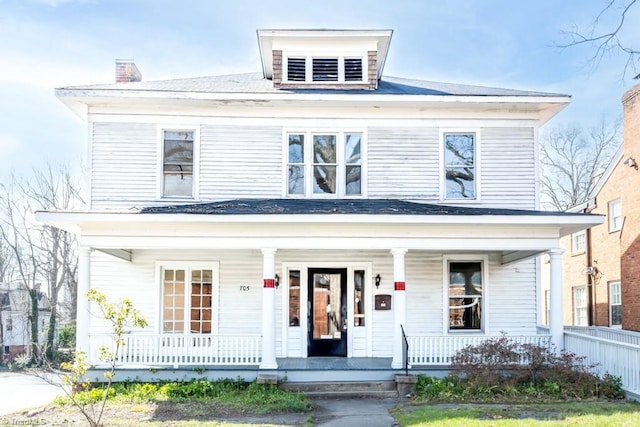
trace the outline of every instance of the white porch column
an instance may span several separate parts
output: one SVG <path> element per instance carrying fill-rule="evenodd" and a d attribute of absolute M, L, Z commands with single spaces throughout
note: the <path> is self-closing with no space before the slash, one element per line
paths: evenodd
<path fill-rule="evenodd" d="M 392 306 L 394 314 L 393 335 L 393 358 L 391 367 L 394 369 L 403 369 L 403 351 L 404 343 L 402 334 L 401 325 L 406 327 L 406 308 L 405 285 L 405 255 L 408 249 L 393 248 L 391 252 L 393 256 L 393 270 L 394 290 Z"/>
<path fill-rule="evenodd" d="M 263 258 L 263 284 L 262 307 L 262 356 L 260 369 L 277 369 L 277 364 L 275 354 L 276 345 L 275 326 L 275 254 L 278 249 L 272 248 L 262 248 Z"/>
<path fill-rule="evenodd" d="M 90 288 L 90 261 L 91 247 L 82 246 L 78 248 L 78 272 L 77 295 L 76 322 L 76 352 L 83 351 L 89 358 L 89 335 L 90 313 L 90 305 L 86 295 Z M 91 363 L 96 361 L 88 360 Z"/>
<path fill-rule="evenodd" d="M 562 262 L 562 255 L 565 250 L 559 249 L 552 249 L 548 251 L 550 258 L 550 304 L 549 325 L 551 337 L 551 341 L 555 346 L 557 351 L 564 350 L 563 303 L 563 285 Z"/>

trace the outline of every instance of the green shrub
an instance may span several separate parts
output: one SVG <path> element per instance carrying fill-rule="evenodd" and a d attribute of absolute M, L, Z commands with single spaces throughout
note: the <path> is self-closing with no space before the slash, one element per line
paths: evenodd
<path fill-rule="evenodd" d="M 584 364 L 584 358 L 569 352 L 556 352 L 554 348 L 532 344 L 520 344 L 504 336 L 488 339 L 478 345 L 465 347 L 452 357 L 452 373 L 445 379 L 419 377 L 415 389 L 416 398 L 433 400 L 463 400 L 530 399 L 548 400 L 601 398 L 614 399 L 624 398 L 621 379 L 607 374 L 600 378 L 594 371 L 595 366 Z"/>
<path fill-rule="evenodd" d="M 64 348 L 74 348 L 76 344 L 76 328 L 75 324 L 70 324 L 72 325 L 67 325 L 60 327 L 58 335 L 58 346 Z"/>

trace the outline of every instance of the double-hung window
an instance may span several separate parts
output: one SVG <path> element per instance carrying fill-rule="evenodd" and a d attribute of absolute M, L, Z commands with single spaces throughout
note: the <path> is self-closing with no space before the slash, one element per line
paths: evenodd
<path fill-rule="evenodd" d="M 287 134 L 288 155 L 287 160 L 287 185 L 286 194 L 292 196 L 363 196 L 362 184 L 363 180 L 362 148 L 363 134 L 358 132 L 292 132 Z"/>
<path fill-rule="evenodd" d="M 573 318 L 575 326 L 588 326 L 587 303 L 587 291 L 586 287 L 583 286 L 579 287 L 573 287 L 573 307 L 574 313 Z"/>
<path fill-rule="evenodd" d="M 216 269 L 212 267 L 199 268 L 185 267 L 174 268 L 164 267 L 162 271 L 162 333 L 212 333 L 214 325 L 215 295 L 215 277 Z"/>
<path fill-rule="evenodd" d="M 465 199 L 469 200 L 477 198 L 477 176 L 476 133 L 445 133 L 443 137 L 444 139 L 444 175 L 445 180 L 444 189 L 444 199 Z"/>
<path fill-rule="evenodd" d="M 585 252 L 586 248 L 586 232 L 587 231 L 583 230 L 572 234 L 572 253 L 577 254 Z"/>
<path fill-rule="evenodd" d="M 621 281 L 610 281 L 609 284 L 609 307 L 610 327 L 621 327 L 622 323 L 622 312 L 621 289 Z"/>
<path fill-rule="evenodd" d="M 622 208 L 620 199 L 615 199 L 617 200 L 610 201 L 608 206 L 609 232 L 619 231 L 622 227 Z"/>
<path fill-rule="evenodd" d="M 481 330 L 483 326 L 482 324 L 483 308 L 483 261 L 458 261 L 450 260 L 447 262 L 448 282 L 448 322 L 450 331 L 461 330 Z"/>
<path fill-rule="evenodd" d="M 195 132 L 192 130 L 162 130 L 162 197 L 177 197 L 190 198 L 194 197 L 194 152 Z"/>

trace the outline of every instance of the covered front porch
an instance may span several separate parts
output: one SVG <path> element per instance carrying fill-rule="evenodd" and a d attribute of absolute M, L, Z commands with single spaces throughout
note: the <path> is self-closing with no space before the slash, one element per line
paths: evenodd
<path fill-rule="evenodd" d="M 146 209 L 139 213 L 48 213 L 42 218 L 57 226 L 74 228 L 80 234 L 79 296 L 92 287 L 104 288 L 111 298 L 131 297 L 151 319 L 149 329 L 128 332 L 117 357 L 118 368 L 169 372 L 174 370 L 272 372 L 282 375 L 313 370 L 311 364 L 322 366 L 339 354 L 344 366 L 353 368 L 358 363 L 366 372 L 382 363 L 390 373 L 408 369 L 445 369 L 458 349 L 504 332 L 516 340 L 562 346 L 562 286 L 560 236 L 602 221 L 600 217 L 572 214 L 440 206 L 389 200 L 312 201 L 308 200 L 243 200 L 208 204 Z M 99 368 L 99 346 L 111 346 L 107 330 L 93 317 L 87 300 L 78 298 L 78 349 L 87 352 L 89 362 Z M 551 334 L 538 336 L 535 326 L 539 323 L 537 254 L 548 252 L 551 260 Z"/>

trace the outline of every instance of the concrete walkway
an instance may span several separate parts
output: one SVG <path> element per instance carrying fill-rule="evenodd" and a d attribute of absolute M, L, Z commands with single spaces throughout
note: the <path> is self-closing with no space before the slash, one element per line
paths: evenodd
<path fill-rule="evenodd" d="M 312 400 L 316 408 L 314 412 L 314 427 L 334 427 L 355 426 L 378 427 L 388 427 L 397 426 L 394 419 L 389 412 L 392 408 L 408 401 L 407 399 L 397 398 L 375 398 L 368 397 L 364 398 L 313 398 Z"/>
<path fill-rule="evenodd" d="M 55 397 L 63 393 L 59 387 L 52 385 L 37 377 L 14 372 L 0 371 L 0 416 L 33 408 L 45 406 L 53 401 Z M 53 377 L 54 381 L 59 379 Z"/>

